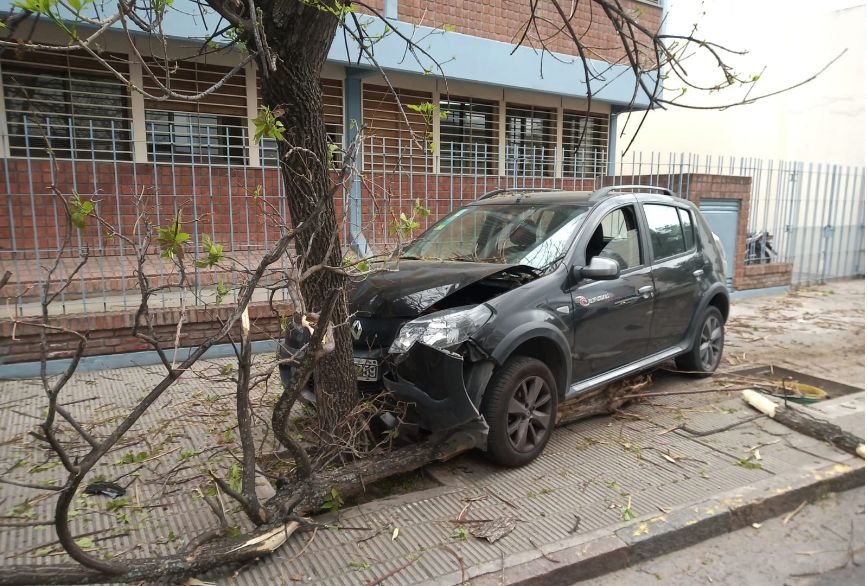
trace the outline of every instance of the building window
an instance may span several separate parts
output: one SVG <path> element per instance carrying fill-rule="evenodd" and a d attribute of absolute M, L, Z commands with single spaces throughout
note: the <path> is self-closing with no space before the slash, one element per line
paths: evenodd
<path fill-rule="evenodd" d="M 113 79 L 84 73 L 69 68 L 47 69 L 22 68 L 4 63 L 2 76 L 11 156 L 48 158 L 48 148 L 58 158 L 73 159 L 132 160 L 129 102 L 125 87 Z"/>
<path fill-rule="evenodd" d="M 362 153 L 365 170 L 379 172 L 424 173 L 433 171 L 433 149 L 430 140 L 432 136 L 432 116 L 424 111 L 426 105 L 432 104 L 432 95 L 428 92 L 395 88 L 394 93 L 390 87 L 364 82 L 362 90 L 362 117 L 366 130 Z"/>
<path fill-rule="evenodd" d="M 556 143 L 555 128 L 555 110 L 528 106 L 518 106 L 508 105 L 506 113 L 507 122 L 506 135 L 507 139 L 506 150 L 506 174 L 518 176 L 553 176 Z"/>
<path fill-rule="evenodd" d="M 173 98 L 162 101 L 145 99 L 146 140 L 149 160 L 159 162 L 223 165 L 242 165 L 247 163 L 248 133 L 246 79 L 244 72 L 233 74 L 219 89 L 194 102 Z M 167 63 L 154 59 L 148 66 L 161 83 L 183 95 L 193 95 L 203 92 L 225 77 L 230 72 L 230 68 L 188 60 L 178 60 Z M 150 74 L 144 76 L 144 90 L 159 96 L 163 91 Z"/>
<path fill-rule="evenodd" d="M 498 116 L 496 103 L 462 98 L 455 98 L 451 100 L 440 101 L 440 142 L 439 147 L 441 172 L 455 174 L 492 175 L 498 172 Z"/>
<path fill-rule="evenodd" d="M 246 137 L 247 125 L 246 118 L 180 112 L 147 110 L 146 115 L 146 124 L 149 155 L 150 160 L 160 162 L 211 164 L 224 165 L 228 164 L 237 165 L 245 164 Z"/>
<path fill-rule="evenodd" d="M 563 156 L 563 176 L 571 178 L 590 178 L 604 176 L 607 172 L 608 128 L 609 116 L 603 115 L 569 111 L 564 111 L 563 118 L 563 136 L 562 140 Z"/>

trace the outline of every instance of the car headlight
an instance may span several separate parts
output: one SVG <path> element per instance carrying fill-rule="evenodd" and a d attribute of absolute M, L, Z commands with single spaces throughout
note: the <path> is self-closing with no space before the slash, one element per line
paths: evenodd
<path fill-rule="evenodd" d="M 479 305 L 471 308 L 458 308 L 441 311 L 420 317 L 404 324 L 390 347 L 390 353 L 405 353 L 415 342 L 419 341 L 435 348 L 446 348 L 462 342 L 484 325 L 491 318 L 493 311 L 485 305 Z"/>

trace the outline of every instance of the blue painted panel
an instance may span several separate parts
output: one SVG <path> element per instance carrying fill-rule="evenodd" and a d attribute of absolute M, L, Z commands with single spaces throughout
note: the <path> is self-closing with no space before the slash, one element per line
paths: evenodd
<path fill-rule="evenodd" d="M 389 19 L 388 25 L 410 38 L 420 39 L 419 44 L 442 66 L 447 79 L 581 98 L 587 97 L 587 88 L 580 60 L 564 54 L 556 54 L 556 59 L 523 46 L 516 49 L 512 44 L 454 32 L 445 33 L 426 27 L 415 27 L 409 23 Z M 591 80 L 590 85 L 597 101 L 619 106 L 628 106 L 633 98 L 635 76 L 628 67 L 590 59 Z M 187 41 L 202 39 L 221 24 L 221 19 L 214 13 L 188 0 L 176 0 L 164 23 L 165 34 Z M 424 76 L 426 67 L 433 74 L 437 73 L 433 63 L 418 63 L 406 50 L 406 43 L 396 34 L 391 33 L 375 44 L 375 59 L 384 70 Z M 375 69 L 365 58 L 359 60 L 350 36 L 348 55 L 343 32 L 339 30 L 328 56 L 328 61 L 353 67 Z M 382 34 L 386 24 L 371 16 L 357 15 L 370 38 Z M 646 107 L 649 101 L 647 96 L 638 95 L 635 100 L 636 108 Z M 0 0 L 0 13 L 10 11 L 12 0 Z M 653 87 L 653 76 L 647 73 L 647 86 Z M 83 31 L 93 27 L 77 25 Z M 104 8 L 114 10 L 108 3 Z"/>
<path fill-rule="evenodd" d="M 700 209 L 714 233 L 720 238 L 727 260 L 727 272 L 726 277 L 727 285 L 731 290 L 735 263 L 742 248 L 737 241 L 738 222 L 740 213 L 740 200 L 706 200 L 700 202 Z"/>

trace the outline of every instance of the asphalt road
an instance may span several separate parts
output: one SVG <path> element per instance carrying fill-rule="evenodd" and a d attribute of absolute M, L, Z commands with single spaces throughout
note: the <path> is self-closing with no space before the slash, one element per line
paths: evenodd
<path fill-rule="evenodd" d="M 820 586 L 862 586 L 865 582 L 864 558 L 865 528 L 865 492 L 863 487 L 843 493 L 829 495 L 813 504 L 806 505 L 786 522 L 786 515 L 769 520 L 756 527 L 748 527 L 701 543 L 696 545 L 581 584 L 600 586 L 622 586 L 718 584 L 737 586 Z"/>

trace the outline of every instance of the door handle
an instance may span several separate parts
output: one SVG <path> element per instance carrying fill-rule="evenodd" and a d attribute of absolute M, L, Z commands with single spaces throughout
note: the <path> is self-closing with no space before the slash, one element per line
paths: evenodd
<path fill-rule="evenodd" d="M 704 270 L 703 269 L 699 269 L 694 271 L 692 273 L 697 280 L 700 280 L 704 274 Z"/>
<path fill-rule="evenodd" d="M 642 287 L 638 289 L 638 292 L 643 298 L 648 299 L 653 297 L 654 291 L 654 285 L 648 285 Z"/>

